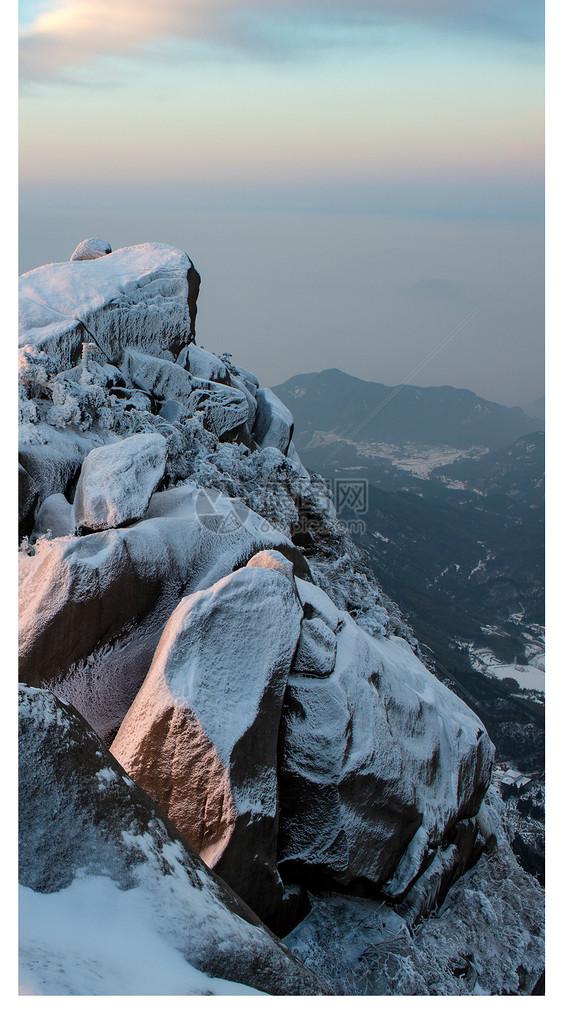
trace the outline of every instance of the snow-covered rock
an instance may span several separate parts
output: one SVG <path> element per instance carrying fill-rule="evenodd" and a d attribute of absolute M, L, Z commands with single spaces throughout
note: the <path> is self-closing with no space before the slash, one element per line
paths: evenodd
<path fill-rule="evenodd" d="M 247 422 L 249 415 L 249 405 L 247 396 L 236 388 L 218 384 L 208 381 L 198 381 L 200 386 L 197 391 L 196 408 L 204 413 L 206 427 L 220 440 L 233 439 L 239 434 L 240 430 Z"/>
<path fill-rule="evenodd" d="M 292 580 L 277 569 L 251 566 L 243 568 L 183 600 L 170 617 L 155 654 L 153 664 L 112 745 L 112 753 L 134 779 L 155 799 L 200 855 L 267 922 L 280 904 L 283 889 L 276 867 L 278 816 L 277 767 L 277 734 L 289 670 L 299 636 L 302 611 Z"/>
<path fill-rule="evenodd" d="M 260 386 L 258 378 L 251 372 L 241 366 L 237 365 L 232 369 L 243 381 L 248 389 L 255 397 L 257 390 Z"/>
<path fill-rule="evenodd" d="M 74 498 L 74 517 L 77 526 L 92 531 L 99 531 L 117 527 L 143 517 L 154 491 L 164 474 L 166 462 L 166 440 L 160 433 L 135 435 L 90 451 L 83 462 Z"/>
<path fill-rule="evenodd" d="M 51 495 L 44 500 L 37 514 L 33 536 L 38 537 L 49 532 L 53 538 L 63 537 L 73 533 L 75 526 L 73 507 L 61 493 Z"/>
<path fill-rule="evenodd" d="M 190 344 L 177 360 L 194 377 L 224 384 L 230 384 L 230 376 L 228 368 L 219 357 L 199 346 Z"/>
<path fill-rule="evenodd" d="M 33 528 L 36 509 L 53 494 L 63 494 L 67 500 L 72 501 L 83 460 L 92 448 L 101 443 L 99 435 L 74 433 L 71 429 L 62 432 L 56 431 L 50 426 L 43 424 L 35 427 L 37 437 L 40 442 L 32 444 L 21 443 L 19 453 L 19 463 L 26 474 L 23 486 L 25 494 L 20 503 L 20 520 L 22 524 L 22 534 L 30 534 Z"/>
<path fill-rule="evenodd" d="M 213 994 L 251 993 L 313 995 L 327 992 L 320 982 L 263 926 L 254 914 L 205 866 L 167 818 L 130 779 L 75 710 L 46 691 L 20 687 L 20 771 L 19 776 L 20 862 L 20 986 L 22 993 L 67 995 L 136 994 Z"/>
<path fill-rule="evenodd" d="M 132 345 L 157 354 L 175 344 L 185 345 L 193 329 L 193 312 L 188 305 L 189 292 L 188 274 L 193 264 L 185 253 L 172 247 L 156 243 L 147 243 L 120 249 L 95 259 L 77 260 L 40 267 L 20 276 L 20 344 L 27 344 L 57 360 L 60 370 L 75 365 L 81 352 L 83 342 L 95 341 L 107 360 L 113 362 L 123 346 Z"/>
<path fill-rule="evenodd" d="M 125 347 L 119 359 L 119 368 L 129 383 L 145 391 L 150 392 L 158 399 L 165 400 L 172 399 L 184 404 L 187 409 L 191 407 L 190 399 L 194 386 L 190 374 L 180 366 L 175 363 L 154 355 L 149 355 L 133 348 Z"/>
<path fill-rule="evenodd" d="M 291 442 L 292 416 L 253 374 L 192 344 L 199 277 L 187 255 L 159 244 L 144 245 L 36 270 L 21 278 L 20 425 L 21 553 L 21 679 L 63 695 L 109 743 L 125 744 L 147 784 L 208 859 L 283 932 L 307 911 L 306 885 L 339 883 L 377 898 L 317 899 L 294 945 L 329 976 L 337 992 L 448 992 L 529 991 L 540 962 L 541 890 L 530 891 L 483 800 L 493 751 L 480 720 L 425 669 L 397 606 L 386 598 L 339 518 L 325 481 L 304 470 Z M 138 842 L 151 869 L 149 899 L 142 878 L 127 891 L 115 890 L 114 861 L 98 841 L 98 810 L 80 809 L 90 799 L 90 754 L 56 704 L 56 740 L 44 736 L 32 757 L 39 772 L 52 780 L 63 825 L 49 818 L 43 869 L 62 870 L 52 852 L 88 871 L 55 891 L 28 882 L 22 890 L 22 911 L 30 914 L 23 951 L 30 987 L 45 992 L 128 992 L 118 968 L 129 968 L 112 927 L 122 917 L 150 956 L 137 982 L 148 984 L 158 963 L 166 967 L 154 991 L 198 992 L 207 974 L 231 977 L 227 966 L 200 967 L 189 948 L 176 948 L 176 910 L 181 927 L 192 916 L 163 837 Z M 163 489 L 136 507 L 146 476 L 116 494 L 128 525 L 78 537 L 64 533 L 82 462 L 94 448 L 122 458 L 131 439 L 155 443 L 167 445 Z M 91 933 L 78 950 L 63 929 L 77 904 L 83 904 L 105 939 L 98 948 Z M 144 860 L 121 823 L 118 838 L 129 878 Z M 70 744 L 63 791 L 48 765 Z M 96 739 L 100 786 L 112 781 L 112 764 Z M 230 939 L 231 928 L 210 914 L 216 941 Z M 247 957 L 254 970 L 271 952 L 250 946 Z M 257 974 L 248 987 L 270 989 Z M 491 970 L 481 971 L 485 951 L 491 955 Z M 228 989 L 213 980 L 212 993 Z M 135 454 L 132 469 L 144 473 Z"/>
<path fill-rule="evenodd" d="M 328 679 L 311 679 L 296 673 L 289 678 L 280 734 L 280 860 L 293 867 L 311 867 L 345 884 L 363 878 L 393 897 L 402 895 L 419 872 L 431 848 L 435 848 L 458 820 L 476 814 L 490 780 L 493 750 L 481 721 L 426 669 L 404 641 L 398 638 L 375 639 L 359 628 L 349 615 L 341 612 L 337 632 L 336 666 Z M 299 580 L 299 593 L 315 602 L 319 597 L 315 587 L 308 593 Z"/>
<path fill-rule="evenodd" d="M 269 388 L 260 388 L 256 391 L 257 413 L 253 434 L 258 444 L 262 447 L 273 447 L 279 449 L 283 454 L 287 453 L 294 427 L 294 421 L 292 415 L 275 394 Z"/>
<path fill-rule="evenodd" d="M 303 619 L 300 637 L 293 666 L 293 672 L 309 676 L 326 677 L 332 673 L 335 665 L 337 640 L 335 634 L 321 618 Z"/>
<path fill-rule="evenodd" d="M 304 606 L 305 617 L 312 619 L 320 619 L 333 633 L 343 626 L 344 618 L 342 614 L 342 610 L 338 609 L 328 594 L 309 580 L 297 577 L 296 582 L 298 594 Z"/>
<path fill-rule="evenodd" d="M 502 826 L 502 803 L 490 789 L 479 813 L 478 823 L 484 810 L 486 823 L 494 825 L 493 841 L 475 865 L 450 886 L 443 905 L 412 928 L 416 909 L 402 913 L 380 900 L 330 894 L 311 896 L 312 911 L 285 939 L 291 950 L 321 975 L 337 995 L 493 996 L 530 995 L 544 971 L 544 895 L 536 880 L 517 864 Z M 408 896 L 420 894 L 420 881 L 435 879 L 437 862 L 441 876 L 453 872 L 455 845 L 439 851 L 427 872 L 422 875 Z"/>
<path fill-rule="evenodd" d="M 97 238 L 91 238 L 82 241 L 78 244 L 71 256 L 70 261 L 92 260 L 111 253 L 112 251 L 111 245 L 107 241 Z"/>
<path fill-rule="evenodd" d="M 248 407 L 247 425 L 250 432 L 253 430 L 255 424 L 257 412 L 257 401 L 249 389 L 248 385 L 238 376 L 236 374 L 232 374 L 230 378 L 231 385 L 241 391 L 242 391 L 247 401 Z"/>
<path fill-rule="evenodd" d="M 201 411 L 207 426 L 219 439 L 235 433 L 248 419 L 249 411 L 248 394 L 231 387 L 228 383 L 216 383 L 212 380 L 202 379 L 192 375 L 176 363 L 126 348 L 119 362 L 120 369 L 137 387 L 150 392 L 158 399 L 179 402 L 190 415 L 197 411 Z M 212 373 L 218 370 L 202 367 L 203 372 Z"/>
<path fill-rule="evenodd" d="M 237 500 L 215 492 L 212 496 L 194 482 L 154 494 L 143 520 L 124 528 L 78 537 L 71 537 L 41 544 L 33 556 L 20 557 L 20 678 L 31 685 L 52 686 L 77 707 L 103 738 L 115 733 L 147 672 L 164 626 L 183 595 L 209 587 L 265 547 L 291 550 L 290 540 Z"/>
<path fill-rule="evenodd" d="M 285 575 L 290 581 L 294 581 L 294 565 L 288 557 L 277 551 L 273 550 L 263 550 L 253 556 L 247 563 L 247 567 L 255 567 L 276 570 Z"/>

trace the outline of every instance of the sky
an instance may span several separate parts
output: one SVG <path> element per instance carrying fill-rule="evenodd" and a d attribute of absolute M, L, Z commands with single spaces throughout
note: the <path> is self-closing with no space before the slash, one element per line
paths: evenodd
<path fill-rule="evenodd" d="M 151 239 L 185 248 L 202 274 L 197 341 L 216 352 L 226 351 L 270 385 L 296 374 L 334 366 L 367 379 L 395 385 L 417 370 L 412 383 L 469 387 L 480 395 L 507 404 L 525 404 L 544 391 L 543 128 L 544 96 L 543 3 L 532 0 L 81 0 L 20 0 L 20 271 L 68 257 L 81 238 L 98 235 L 117 247 Z M 434 357 L 430 353 L 469 316 L 450 342 Z"/>

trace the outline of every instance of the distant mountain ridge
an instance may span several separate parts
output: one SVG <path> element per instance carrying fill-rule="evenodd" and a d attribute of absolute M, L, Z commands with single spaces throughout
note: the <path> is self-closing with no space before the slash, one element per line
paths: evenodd
<path fill-rule="evenodd" d="M 322 372 L 296 375 L 272 390 L 291 411 L 295 420 L 295 441 L 299 452 L 312 440 L 315 431 L 332 432 L 349 440 L 363 442 L 415 443 L 433 445 L 446 445 L 462 449 L 475 446 L 498 449 L 529 433 L 543 428 L 543 421 L 529 417 L 520 407 L 506 407 L 479 397 L 471 391 L 448 386 L 432 387 L 403 386 L 398 388 L 359 379 L 337 369 L 329 369 Z"/>
<path fill-rule="evenodd" d="M 533 401 L 522 406 L 524 412 L 531 418 L 540 418 L 544 425 L 545 417 L 545 396 L 543 395 Z"/>
<path fill-rule="evenodd" d="M 544 763 L 544 705 L 531 694 L 511 696 L 501 678 L 507 673 L 528 690 L 541 689 L 540 661 L 544 620 L 544 425 L 518 408 L 508 408 L 479 398 L 472 392 L 449 387 L 396 389 L 351 377 L 335 369 L 295 377 L 274 390 L 295 416 L 294 440 L 305 467 L 334 483 L 335 499 L 386 594 L 399 604 L 420 643 L 428 650 L 439 675 L 477 710 L 492 731 L 498 757 L 539 770 Z M 355 509 L 342 495 L 346 488 L 360 490 L 361 508 Z M 474 668 L 471 649 L 493 660 L 489 669 Z"/>

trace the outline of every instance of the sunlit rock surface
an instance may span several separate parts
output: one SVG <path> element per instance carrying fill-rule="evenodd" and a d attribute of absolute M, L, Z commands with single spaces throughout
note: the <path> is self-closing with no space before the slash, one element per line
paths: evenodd
<path fill-rule="evenodd" d="M 273 915 L 281 901 L 282 885 L 276 867 L 278 816 L 277 767 L 277 736 L 288 674 L 299 636 L 302 609 L 292 581 L 276 569 L 244 567 L 208 588 L 184 599 L 171 616 L 160 641 L 149 672 L 111 747 L 112 753 L 137 782 L 149 792 L 210 867 L 215 868 L 258 914 L 267 919 Z"/>
<path fill-rule="evenodd" d="M 153 495 L 144 519 L 125 528 L 43 542 L 33 556 L 22 557 L 20 567 L 20 679 L 33 685 L 50 686 L 71 699 L 103 738 L 115 733 L 146 674 L 165 623 L 184 595 L 210 586 L 266 546 L 289 545 L 289 540 L 242 504 L 222 495 L 208 496 L 205 490 L 191 482 Z"/>

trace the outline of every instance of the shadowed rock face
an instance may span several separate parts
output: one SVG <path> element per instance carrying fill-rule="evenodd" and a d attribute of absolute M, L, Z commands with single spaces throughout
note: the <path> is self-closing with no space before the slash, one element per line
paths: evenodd
<path fill-rule="evenodd" d="M 263 447 L 274 447 L 286 454 L 292 437 L 294 426 L 293 418 L 290 412 L 269 388 L 261 388 L 256 391 L 257 413 L 254 432 L 256 441 Z"/>
<path fill-rule="evenodd" d="M 208 864 L 218 871 L 263 919 L 271 918 L 281 901 L 282 887 L 276 867 L 278 814 L 277 803 L 277 735 L 288 674 L 299 636 L 302 611 L 292 580 L 280 570 L 254 564 L 237 571 L 209 588 L 183 600 L 172 614 L 162 636 L 150 670 L 110 749 L 122 765 L 153 797 Z M 283 564 L 273 553 L 269 562 L 276 568 Z"/>
<path fill-rule="evenodd" d="M 110 878 L 124 891 L 135 890 L 141 899 L 140 916 L 152 930 L 171 942 L 189 963 L 211 975 L 246 984 L 270 994 L 318 995 L 327 992 L 319 981 L 262 925 L 257 917 L 205 865 L 148 796 L 134 784 L 77 712 L 48 692 L 20 686 L 20 763 L 19 780 L 20 854 L 20 884 L 37 892 L 60 892 L 69 887 L 77 876 Z M 46 969 L 51 961 L 65 962 L 67 955 L 32 953 L 32 966 Z M 33 940 L 33 927 L 20 922 L 25 964 L 27 935 Z M 88 962 L 89 955 L 78 950 L 72 959 Z"/>
<path fill-rule="evenodd" d="M 493 749 L 478 718 L 426 670 L 406 644 L 398 638 L 379 641 L 366 634 L 318 588 L 297 578 L 297 601 L 289 562 L 277 552 L 263 551 L 229 577 L 181 602 L 168 622 L 149 673 L 111 747 L 117 759 L 158 802 L 199 852 L 267 922 L 273 919 L 282 896 L 276 861 L 301 878 L 321 875 L 346 885 L 361 880 L 395 898 L 403 896 L 457 822 L 476 814 L 490 778 Z M 451 879 L 461 867 L 459 850 L 448 853 Z M 311 639 L 311 623 L 321 628 L 323 640 Z M 277 776 L 281 811 L 278 836 Z"/>
<path fill-rule="evenodd" d="M 304 646 L 299 645 L 294 664 L 304 670 L 303 659 L 310 658 L 312 672 L 298 671 L 290 675 L 281 724 L 279 752 L 280 819 L 279 859 L 293 869 L 309 870 L 347 884 L 362 878 L 394 898 L 402 895 L 420 872 L 430 849 L 438 846 L 456 822 L 477 812 L 490 780 L 493 748 L 478 717 L 427 671 L 406 643 L 397 638 L 374 639 L 361 630 L 346 612 L 334 615 L 334 606 L 319 589 L 297 580 L 299 594 L 308 610 L 336 633 L 336 660 L 332 673 L 318 680 L 316 656 L 309 649 L 310 635 L 304 620 Z"/>

